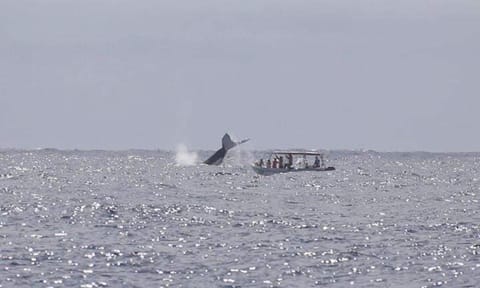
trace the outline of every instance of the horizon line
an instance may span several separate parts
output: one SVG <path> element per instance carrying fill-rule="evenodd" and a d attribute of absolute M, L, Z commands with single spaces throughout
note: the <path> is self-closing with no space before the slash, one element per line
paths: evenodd
<path fill-rule="evenodd" d="M 82 152 L 93 152 L 97 151 L 110 152 L 144 151 L 148 151 L 155 152 L 153 151 L 171 152 L 175 153 L 178 149 L 152 148 L 120 148 L 116 149 L 96 148 L 58 148 L 48 147 L 28 148 L 24 148 L 0 147 L 0 152 L 16 151 L 23 152 L 48 151 L 69 152 L 75 151 Z M 325 148 L 320 149 L 314 149 L 318 151 L 341 152 L 382 153 L 418 153 L 441 154 L 480 154 L 480 151 L 441 151 L 419 150 L 380 150 L 361 148 L 354 149 L 348 148 L 337 148 L 333 149 Z M 240 149 L 240 151 L 261 152 L 270 152 L 278 150 L 278 148 L 266 148 L 264 149 Z M 217 150 L 215 149 L 189 149 L 189 151 L 204 152 L 209 152 Z M 299 148 L 289 148 L 292 149 L 311 150 L 313 149 Z"/>

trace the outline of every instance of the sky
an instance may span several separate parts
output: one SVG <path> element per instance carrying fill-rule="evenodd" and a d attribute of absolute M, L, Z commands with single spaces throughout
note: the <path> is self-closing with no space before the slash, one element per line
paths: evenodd
<path fill-rule="evenodd" d="M 380 151 L 419 151 L 446 152 L 480 151 L 480 4 L 477 0 L 185 0 L 0 0 L 0 148 L 34 149 L 39 148 L 80 149 L 175 149 L 181 142 L 191 149 L 217 149 L 225 131 L 237 138 L 252 138 L 247 147 L 254 149 L 296 148 L 319 149 L 370 149 Z"/>

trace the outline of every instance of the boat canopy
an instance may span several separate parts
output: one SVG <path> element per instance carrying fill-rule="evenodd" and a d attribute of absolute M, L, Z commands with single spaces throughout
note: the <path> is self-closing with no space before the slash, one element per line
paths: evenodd
<path fill-rule="evenodd" d="M 299 155 L 303 155 L 318 156 L 322 156 L 323 154 L 323 153 L 316 151 L 308 151 L 290 150 L 284 150 L 280 151 L 273 151 L 270 153 L 275 154 L 280 154 L 287 155 L 285 154 Z"/>

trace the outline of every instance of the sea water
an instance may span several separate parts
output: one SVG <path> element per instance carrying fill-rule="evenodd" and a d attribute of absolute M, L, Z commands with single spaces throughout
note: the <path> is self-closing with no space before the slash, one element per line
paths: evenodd
<path fill-rule="evenodd" d="M 46 150 L 26 151 L 2 150 L 0 157 L 0 287 L 369 287 L 478 287 L 480 283 L 480 217 L 479 213 L 480 179 L 480 154 L 382 153 L 371 151 L 329 151 L 327 165 L 336 167 L 337 171 L 293 173 L 264 176 L 257 176 L 247 164 L 229 155 L 222 166 L 208 166 L 201 164 L 182 166 L 176 165 L 174 152 L 156 151 L 68 151 Z M 254 152 L 253 158 L 266 157 L 268 152 Z M 200 159 L 206 159 L 210 153 L 200 153 Z"/>

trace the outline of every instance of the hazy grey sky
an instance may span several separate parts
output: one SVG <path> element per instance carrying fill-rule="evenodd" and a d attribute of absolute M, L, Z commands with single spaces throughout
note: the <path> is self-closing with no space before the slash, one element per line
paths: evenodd
<path fill-rule="evenodd" d="M 0 148 L 32 148 L 43 147 L 93 149 L 126 149 L 130 148 L 173 149 L 181 141 L 191 149 L 217 149 L 224 132 L 229 131 L 238 138 L 251 137 L 250 148 L 256 149 L 296 147 L 338 149 L 371 149 L 385 151 L 480 151 L 480 0 L 369 0 L 310 0 L 191 0 L 187 1 L 131 0 L 0 0 Z"/>

